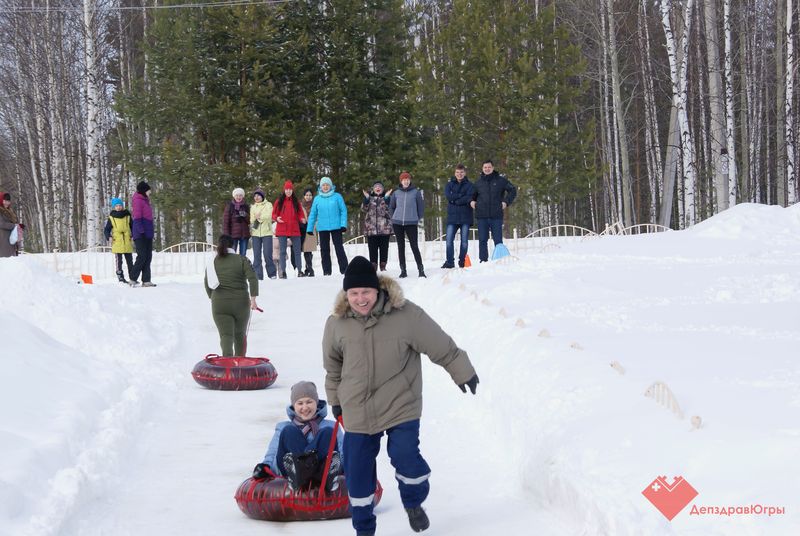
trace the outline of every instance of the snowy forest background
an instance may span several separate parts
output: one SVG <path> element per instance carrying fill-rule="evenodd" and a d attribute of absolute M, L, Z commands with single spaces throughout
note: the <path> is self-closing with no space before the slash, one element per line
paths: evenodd
<path fill-rule="evenodd" d="M 11 192 L 26 228 L 26 251 L 76 250 L 99 244 L 110 196 L 129 198 L 139 180 L 150 181 L 157 218 L 156 247 L 216 234 L 222 208 L 234 187 L 264 187 L 273 199 L 286 178 L 308 187 L 324 174 L 330 175 L 352 209 L 376 178 L 394 183 L 400 170 L 410 170 L 427 198 L 425 229 L 429 237 L 441 233 L 442 189 L 456 163 L 464 162 L 473 181 L 487 157 L 520 188 L 518 200 L 507 212 L 508 226 L 524 234 L 543 226 L 565 222 L 599 230 L 610 224 L 660 223 L 679 230 L 743 201 L 788 205 L 798 201 L 794 126 L 798 121 L 795 55 L 797 50 L 798 6 L 791 0 L 225 0 L 188 3 L 184 0 L 0 0 L 0 190 Z M 360 233 L 357 211 L 351 210 L 350 235 Z"/>

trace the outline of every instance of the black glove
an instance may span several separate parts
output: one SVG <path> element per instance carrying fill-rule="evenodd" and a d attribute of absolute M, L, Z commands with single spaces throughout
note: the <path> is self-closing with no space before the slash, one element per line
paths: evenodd
<path fill-rule="evenodd" d="M 25 224 L 21 223 L 18 223 L 19 227 L 23 230 L 25 229 Z"/>
<path fill-rule="evenodd" d="M 272 471 L 268 464 L 262 463 L 258 463 L 254 468 L 252 475 L 253 479 L 273 479 L 276 475 Z"/>
<path fill-rule="evenodd" d="M 334 418 L 338 420 L 340 418 L 342 414 L 342 410 L 340 405 L 336 405 L 332 406 L 332 412 L 334 416 Z"/>
<path fill-rule="evenodd" d="M 457 386 L 463 391 L 461 392 L 466 393 L 466 387 L 468 387 L 473 395 L 476 393 L 477 384 L 479 383 L 479 379 L 476 373 L 470 380 L 463 384 Z"/>
<path fill-rule="evenodd" d="M 346 233 L 347 232 L 347 228 L 345 227 L 341 227 L 341 229 L 340 229 L 342 233 Z"/>

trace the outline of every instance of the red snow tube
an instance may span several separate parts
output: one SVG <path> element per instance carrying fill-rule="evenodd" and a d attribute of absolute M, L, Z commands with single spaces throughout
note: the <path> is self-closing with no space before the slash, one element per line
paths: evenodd
<path fill-rule="evenodd" d="M 235 498 L 239 507 L 244 514 L 253 519 L 273 521 L 299 521 L 333 519 L 350 517 L 348 495 L 344 476 L 338 476 L 339 485 L 338 490 L 320 495 L 320 488 L 297 492 L 290 490 L 287 479 L 280 477 L 270 480 L 258 480 L 250 478 L 241 483 L 236 492 Z M 375 493 L 375 505 L 380 501 L 383 489 L 378 481 Z"/>
<path fill-rule="evenodd" d="M 192 376 L 198 384 L 207 388 L 217 390 L 252 390 L 263 389 L 273 384 L 278 376 L 276 369 L 267 358 L 244 357 L 222 357 L 215 354 L 210 354 L 196 364 L 192 372 Z"/>

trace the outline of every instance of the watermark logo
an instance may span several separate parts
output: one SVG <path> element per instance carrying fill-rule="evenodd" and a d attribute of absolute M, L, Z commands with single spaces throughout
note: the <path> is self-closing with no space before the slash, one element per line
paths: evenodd
<path fill-rule="evenodd" d="M 659 476 L 652 481 L 641 493 L 670 521 L 692 501 L 699 493 L 684 479 L 680 476 L 675 477 L 669 483 L 666 476 Z"/>

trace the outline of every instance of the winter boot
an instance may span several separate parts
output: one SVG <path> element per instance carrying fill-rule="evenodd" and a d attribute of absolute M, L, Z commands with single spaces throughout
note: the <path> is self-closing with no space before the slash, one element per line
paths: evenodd
<path fill-rule="evenodd" d="M 419 269 L 419 277 L 422 278 L 426 278 L 426 275 L 424 271 L 424 268 L 420 266 Z"/>
<path fill-rule="evenodd" d="M 142 283 L 142 287 L 156 287 L 157 285 L 153 283 L 148 281 L 149 282 L 144 282 Z"/>
<path fill-rule="evenodd" d="M 297 272 L 297 274 L 299 278 L 306 277 L 306 275 L 302 270 L 298 269 Z"/>
<path fill-rule="evenodd" d="M 430 525 L 429 520 L 427 515 L 421 506 L 417 507 L 405 509 L 408 515 L 410 527 L 416 532 L 421 532 L 427 529 Z"/>
<path fill-rule="evenodd" d="M 380 262 L 380 271 L 386 271 L 386 262 Z"/>
<path fill-rule="evenodd" d="M 306 276 L 309 277 L 314 277 L 315 275 L 313 268 L 309 266 L 306 270 Z"/>
<path fill-rule="evenodd" d="M 283 459 L 286 476 L 290 487 L 294 492 L 308 487 L 318 470 L 319 461 L 316 450 L 312 450 L 301 454 L 287 453 Z"/>
<path fill-rule="evenodd" d="M 454 268 L 454 265 L 446 261 L 441 267 L 443 269 L 450 269 Z"/>
<path fill-rule="evenodd" d="M 375 531 L 373 530 L 371 531 L 357 531 L 356 536 L 375 536 Z"/>
<path fill-rule="evenodd" d="M 128 283 L 128 282 L 125 278 L 122 271 L 117 271 L 116 273 L 118 277 L 118 281 L 122 283 Z"/>
<path fill-rule="evenodd" d="M 285 272 L 281 272 L 279 276 L 278 275 L 279 279 L 287 279 L 287 276 Z"/>
<path fill-rule="evenodd" d="M 336 491 L 339 487 L 339 481 L 338 476 L 340 476 L 342 472 L 342 466 L 339 452 L 334 451 L 331 457 L 331 462 L 325 485 L 326 492 L 331 492 Z"/>
<path fill-rule="evenodd" d="M 378 264 L 374 262 L 372 262 L 371 265 L 372 265 L 374 270 L 377 272 L 378 270 Z"/>
<path fill-rule="evenodd" d="M 406 278 L 407 276 L 406 268 L 403 266 L 402 268 L 401 266 L 401 271 L 399 277 L 400 278 Z"/>
<path fill-rule="evenodd" d="M 135 287 L 139 285 L 139 282 L 135 280 L 131 280 L 127 283 L 132 287 Z"/>

